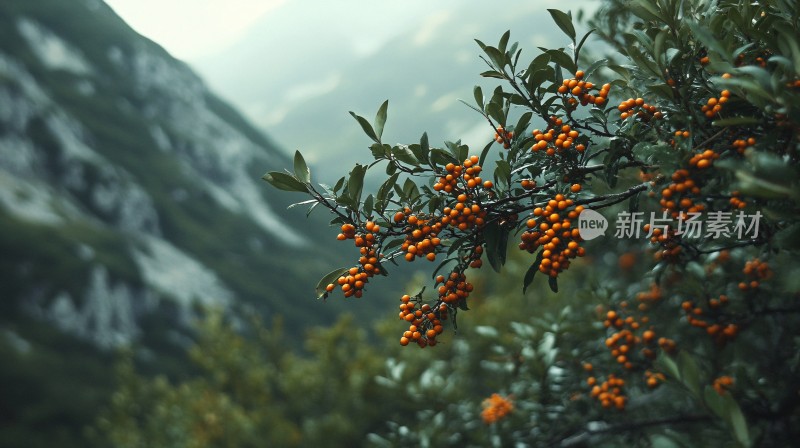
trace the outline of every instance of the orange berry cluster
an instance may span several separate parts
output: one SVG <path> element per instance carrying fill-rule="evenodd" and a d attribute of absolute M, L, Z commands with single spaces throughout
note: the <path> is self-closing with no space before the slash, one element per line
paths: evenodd
<path fill-rule="evenodd" d="M 527 191 L 534 189 L 537 185 L 535 180 L 528 179 L 524 179 L 522 180 L 521 180 L 520 184 L 523 189 Z"/>
<path fill-rule="evenodd" d="M 731 193 L 731 197 L 732 196 L 729 201 L 730 205 L 735 209 L 742 209 L 746 207 L 747 205 L 746 201 L 740 199 L 740 195 L 741 195 L 739 191 L 734 191 Z"/>
<path fill-rule="evenodd" d="M 678 218 L 683 213 L 699 213 L 705 210 L 705 204 L 695 204 L 689 195 L 699 195 L 701 190 L 690 176 L 689 170 L 683 169 L 679 169 L 672 174 L 671 178 L 672 182 L 667 187 L 661 191 L 661 198 L 659 202 L 663 211 L 670 212 L 673 218 Z"/>
<path fill-rule="evenodd" d="M 707 334 L 714 339 L 718 345 L 723 345 L 728 342 L 734 340 L 740 330 L 737 324 L 720 322 L 711 323 L 702 317 L 707 313 L 702 307 L 698 306 L 689 299 L 681 303 L 681 308 L 685 311 L 687 318 L 687 322 L 694 327 L 705 329 Z M 728 296 L 722 295 L 717 299 L 712 298 L 708 302 L 709 309 L 718 309 L 722 306 L 728 303 Z"/>
<path fill-rule="evenodd" d="M 677 138 L 687 139 L 691 136 L 691 132 L 687 130 L 676 130 L 673 135 Z M 673 148 L 676 144 L 676 143 L 675 139 L 671 139 L 669 143 Z"/>
<path fill-rule="evenodd" d="M 651 329 L 645 330 L 639 337 L 636 333 L 641 329 L 642 323 L 650 322 L 646 315 L 639 322 L 632 316 L 628 316 L 623 318 L 621 314 L 614 310 L 607 311 L 603 324 L 606 328 L 610 328 L 615 330 L 605 341 L 606 348 L 610 349 L 612 358 L 626 369 L 631 370 L 634 366 L 632 360 L 635 354 L 635 349 L 637 345 L 644 343 L 644 346 L 641 351 L 641 355 L 648 359 L 654 359 L 656 354 L 651 347 L 655 342 L 655 332 Z"/>
<path fill-rule="evenodd" d="M 657 283 L 652 283 L 649 291 L 642 291 L 636 294 L 635 298 L 639 303 L 638 307 L 639 311 L 645 311 L 649 308 L 649 304 L 657 302 L 661 300 L 662 296 L 661 290 Z"/>
<path fill-rule="evenodd" d="M 533 217 L 527 221 L 526 225 L 529 230 L 522 234 L 519 248 L 533 254 L 540 246 L 542 250 L 542 259 L 538 267 L 539 271 L 548 275 L 554 277 L 569 267 L 572 258 L 585 256 L 585 249 L 578 244 L 582 241 L 578 229 L 571 226 L 572 221 L 578 218 L 584 207 L 580 205 L 571 210 L 567 210 L 575 203 L 561 194 L 557 194 L 554 199 L 550 200 L 544 208 L 538 207 L 533 210 Z"/>
<path fill-rule="evenodd" d="M 459 165 L 448 163 L 445 167 L 447 174 L 440 177 L 438 181 L 433 187 L 435 191 L 441 191 L 458 194 L 466 189 L 473 189 L 481 185 L 487 189 L 492 188 L 491 181 L 482 182 L 479 174 L 483 169 L 478 165 L 479 159 L 477 156 L 472 156 Z"/>
<path fill-rule="evenodd" d="M 666 380 L 666 378 L 664 374 L 660 372 L 653 372 L 649 369 L 645 371 L 645 381 L 648 387 L 652 389 L 657 387 L 660 384 Z"/>
<path fill-rule="evenodd" d="M 513 131 L 505 131 L 502 125 L 497 126 L 495 136 L 494 138 L 496 142 L 502 144 L 505 149 L 509 149 L 514 135 Z"/>
<path fill-rule="evenodd" d="M 448 224 L 462 231 L 466 231 L 474 227 L 481 227 L 485 224 L 485 220 L 487 213 L 478 202 L 474 202 L 474 196 L 470 194 L 462 193 L 456 197 L 457 203 L 452 207 L 445 207 L 443 210 L 443 215 L 441 219 L 442 224 L 446 225 Z"/>
<path fill-rule="evenodd" d="M 600 402 L 602 407 L 607 409 L 613 406 L 619 410 L 624 410 L 627 402 L 627 398 L 623 393 L 622 389 L 625 384 L 624 379 L 616 377 L 614 374 L 609 374 L 607 379 L 600 384 L 595 383 L 597 382 L 596 377 L 589 377 L 587 382 L 592 388 L 590 394 L 591 397 L 596 399 Z"/>
<path fill-rule="evenodd" d="M 485 424 L 492 424 L 504 418 L 513 411 L 514 408 L 512 400 L 508 397 L 504 397 L 494 392 L 490 397 L 482 402 L 483 409 L 480 415 Z"/>
<path fill-rule="evenodd" d="M 756 258 L 755 259 L 747 261 L 743 269 L 743 273 L 750 278 L 749 282 L 744 281 L 739 283 L 738 288 L 743 291 L 757 289 L 760 285 L 760 281 L 768 280 L 772 277 L 773 273 L 768 263 Z"/>
<path fill-rule="evenodd" d="M 718 158 L 719 154 L 710 149 L 706 149 L 704 152 L 694 155 L 689 161 L 689 165 L 696 168 L 701 169 L 705 169 L 711 166 L 714 160 Z"/>
<path fill-rule="evenodd" d="M 374 247 L 376 236 L 380 231 L 380 226 L 369 220 L 365 225 L 366 234 L 356 234 L 356 229 L 354 225 L 348 223 L 341 226 L 342 232 L 336 238 L 340 240 L 351 239 L 355 239 L 355 244 L 360 250 L 359 267 L 352 267 L 345 275 L 341 275 L 337 280 L 337 283 L 346 297 L 354 296 L 358 298 L 362 297 L 364 288 L 370 278 L 381 272 L 378 261 L 379 255 Z M 328 284 L 325 290 L 329 293 L 335 289 L 336 284 Z"/>
<path fill-rule="evenodd" d="M 702 106 L 701 110 L 707 118 L 712 118 L 716 115 L 721 111 L 722 105 L 728 101 L 730 96 L 730 91 L 726 90 L 723 90 L 718 98 L 714 97 L 708 99 L 706 105 Z"/>
<path fill-rule="evenodd" d="M 682 252 L 682 247 L 680 244 L 681 239 L 676 230 L 671 227 L 669 227 L 666 232 L 661 228 L 657 228 L 653 229 L 650 239 L 651 244 L 660 245 L 662 250 L 657 250 L 654 255 L 654 259 L 657 261 L 665 260 L 671 262 L 677 261 L 677 260 Z M 643 228 L 645 232 L 650 232 L 650 224 L 645 224 Z"/>
<path fill-rule="evenodd" d="M 578 98 L 582 106 L 593 104 L 600 106 L 605 104 L 610 88 L 610 84 L 604 84 L 599 90 L 597 96 L 589 92 L 595 87 L 593 83 L 582 80 L 584 76 L 584 71 L 578 70 L 573 79 L 564 79 L 562 85 L 558 87 L 557 91 L 561 94 L 570 94 Z M 577 100 L 570 98 L 570 104 L 577 104 Z"/>
<path fill-rule="evenodd" d="M 411 342 L 416 342 L 420 348 L 424 348 L 428 346 L 435 346 L 437 342 L 435 337 L 443 332 L 442 319 L 447 319 L 447 306 L 442 303 L 436 311 L 429 304 L 424 304 L 417 308 L 417 303 L 408 295 L 403 295 L 401 301 L 399 317 L 410 324 L 400 339 L 400 344 L 405 347 Z"/>
<path fill-rule="evenodd" d="M 562 119 L 551 116 L 550 125 L 544 132 L 538 129 L 533 130 L 532 133 L 536 142 L 531 149 L 534 152 L 543 151 L 547 155 L 552 157 L 572 147 L 575 141 L 579 136 L 578 131 L 574 130 L 568 125 L 564 125 Z M 582 154 L 586 148 L 584 144 L 577 144 L 574 149 Z M 557 129 L 560 131 L 557 135 Z"/>
<path fill-rule="evenodd" d="M 733 378 L 725 375 L 717 378 L 713 380 L 712 386 L 717 393 L 722 396 L 726 394 L 729 389 L 733 386 L 734 382 Z"/>
<path fill-rule="evenodd" d="M 651 119 L 660 119 L 663 115 L 655 106 L 645 103 L 643 98 L 630 98 L 620 103 L 617 109 L 621 112 L 620 117 L 622 120 L 635 116 L 644 121 L 648 121 Z"/>
<path fill-rule="evenodd" d="M 402 212 L 398 211 L 394 216 L 393 221 L 398 225 L 407 224 L 404 229 L 405 239 L 400 248 L 405 254 L 404 258 L 409 262 L 413 261 L 418 257 L 423 257 L 430 261 L 436 260 L 436 248 L 440 246 L 441 240 L 438 235 L 442 228 L 443 224 L 437 221 L 432 217 L 419 216 L 412 213 L 411 209 L 407 208 Z"/>
<path fill-rule="evenodd" d="M 744 138 L 735 140 L 732 145 L 736 150 L 739 154 L 743 154 L 746 148 L 752 146 L 756 145 L 756 138 L 750 137 L 745 139 Z"/>
<path fill-rule="evenodd" d="M 454 305 L 467 298 L 474 288 L 472 284 L 466 281 L 466 275 L 462 272 L 451 272 L 448 277 L 441 276 L 437 276 L 435 284 L 440 285 L 437 289 L 440 301 L 450 305 Z"/>

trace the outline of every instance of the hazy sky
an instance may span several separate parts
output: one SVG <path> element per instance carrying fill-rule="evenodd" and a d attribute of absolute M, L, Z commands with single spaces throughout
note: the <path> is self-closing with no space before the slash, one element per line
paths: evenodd
<path fill-rule="evenodd" d="M 210 55 L 222 50 L 242 37 L 247 30 L 266 14 L 280 6 L 285 0 L 110 0 L 105 1 L 130 25 L 138 32 L 157 42 L 178 58 L 188 61 Z"/>

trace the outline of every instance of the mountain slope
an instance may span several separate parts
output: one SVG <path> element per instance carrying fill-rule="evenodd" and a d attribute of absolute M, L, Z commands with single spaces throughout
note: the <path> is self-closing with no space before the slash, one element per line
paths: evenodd
<path fill-rule="evenodd" d="M 259 311 L 267 315 L 283 315 L 289 333 L 299 334 L 310 325 L 331 321 L 347 304 L 313 302 L 313 281 L 334 266 L 345 263 L 334 238 L 312 238 L 310 230 L 326 224 L 324 213 L 307 220 L 302 210 L 285 211 L 295 197 L 270 190 L 259 178 L 264 172 L 292 165 L 288 157 L 225 102 L 214 95 L 188 67 L 130 29 L 110 8 L 98 0 L 7 0 L 0 5 L 0 285 L 0 421 L 0 446 L 17 446 L 86 446 L 79 427 L 89 421 L 110 388 L 109 349 L 136 344 L 149 370 L 186 375 L 179 356 L 187 342 L 187 325 L 196 316 L 198 304 Z M 36 393 L 20 394 L 20 385 Z M 361 301 L 364 313 L 373 305 Z"/>

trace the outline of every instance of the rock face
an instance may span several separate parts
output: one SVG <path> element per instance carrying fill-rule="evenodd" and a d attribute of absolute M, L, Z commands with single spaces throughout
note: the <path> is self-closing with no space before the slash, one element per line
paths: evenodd
<path fill-rule="evenodd" d="M 290 165 L 288 158 L 223 101 L 211 94 L 200 78 L 157 45 L 133 32 L 104 3 L 94 0 L 58 1 L 9 0 L 0 4 L 0 219 L 3 231 L 0 236 L 4 310 L 9 322 L 16 316 L 34 317 L 104 349 L 129 344 L 141 334 L 140 319 L 169 305 L 179 323 L 190 320 L 196 304 L 226 307 L 243 302 L 255 303 L 266 312 L 279 310 L 284 299 L 301 293 L 296 280 L 304 269 L 282 260 L 305 260 L 312 267 L 321 252 L 307 244 L 302 228 L 309 225 L 302 214 L 282 216 L 286 197 L 273 198 L 259 177 L 264 171 Z M 15 332 L 17 338 L 25 338 L 24 330 Z"/>

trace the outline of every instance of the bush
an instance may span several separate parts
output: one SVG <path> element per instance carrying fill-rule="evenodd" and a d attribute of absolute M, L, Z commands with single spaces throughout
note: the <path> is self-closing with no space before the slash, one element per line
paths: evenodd
<path fill-rule="evenodd" d="M 357 166 L 333 186 L 314 186 L 302 155 L 296 152 L 294 172 L 269 172 L 263 177 L 276 188 L 310 194 L 311 208 L 322 206 L 335 215 L 330 224 L 341 226 L 340 240 L 353 240 L 361 255 L 356 265 L 331 272 L 316 287 L 322 299 L 339 289 L 346 297 L 361 297 L 371 277 L 384 274 L 397 259 L 440 261 L 433 270 L 434 294 L 402 295 L 399 316 L 408 326 L 400 338 L 400 345 L 435 346 L 449 321 L 455 328 L 457 312 L 468 310 L 473 272 L 486 262 L 499 273 L 506 263 L 509 240 L 531 255 L 522 286 L 524 292 L 540 271 L 553 291 L 572 279 L 567 271 L 579 258 L 598 280 L 591 292 L 597 306 L 593 312 L 572 310 L 561 318 L 573 324 L 590 325 L 593 313 L 606 331 L 571 342 L 584 360 L 583 374 L 575 365 L 576 356 L 556 355 L 551 365 L 567 378 L 586 377 L 584 390 L 593 405 L 613 413 L 631 408 L 657 410 L 658 419 L 607 426 L 585 425 L 579 440 L 683 423 L 714 421 L 730 430 L 729 437 L 739 445 L 786 443 L 798 420 L 798 284 L 792 259 L 798 247 L 798 116 L 800 104 L 800 47 L 797 10 L 793 2 L 693 1 L 610 2 L 591 23 L 594 29 L 580 38 L 569 13 L 548 10 L 567 38 L 568 48 L 545 49 L 529 62 L 520 63 L 522 52 L 506 32 L 495 47 L 479 42 L 488 70 L 480 75 L 503 82 L 488 97 L 476 86 L 472 108 L 486 119 L 495 137 L 476 155 L 459 142 L 445 142 L 444 148 L 432 148 L 424 133 L 419 143 L 390 145 L 381 141 L 389 102 L 382 104 L 373 122 L 351 112 L 371 141 L 372 163 Z M 619 55 L 591 61 L 581 53 L 592 32 Z M 383 166 L 388 177 L 374 193 L 364 193 L 364 175 Z M 607 218 L 614 217 L 614 237 L 588 242 L 608 230 Z M 547 413 L 563 414 L 574 406 L 561 402 Z M 710 440 L 712 429 L 705 427 L 700 440 Z M 555 425 L 550 438 L 569 425 Z M 504 404 L 495 396 L 488 405 Z M 671 390 L 667 401 L 661 387 Z"/>

